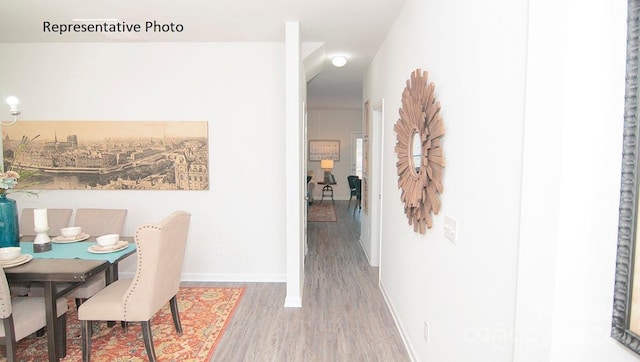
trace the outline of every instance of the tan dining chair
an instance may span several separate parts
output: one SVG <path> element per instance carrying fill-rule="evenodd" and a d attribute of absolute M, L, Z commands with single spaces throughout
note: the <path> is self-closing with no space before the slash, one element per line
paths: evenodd
<path fill-rule="evenodd" d="M 109 234 L 117 234 L 122 235 L 127 214 L 127 209 L 79 208 L 76 212 L 73 225 L 82 227 L 82 231 L 94 237 Z M 79 287 L 72 292 L 69 296 L 76 299 L 76 305 L 78 306 L 84 301 L 102 289 L 106 286 L 106 279 L 104 273 L 90 278 Z"/>
<path fill-rule="evenodd" d="M 48 235 L 53 236 L 61 235 L 59 229 L 69 226 L 73 210 L 69 208 L 47 208 L 47 216 L 49 227 Z M 35 236 L 36 234 L 34 230 L 34 208 L 24 208 L 21 212 L 19 220 L 19 234 L 25 236 Z M 31 283 L 25 282 L 14 282 L 9 284 L 13 296 L 25 296 L 31 293 Z"/>
<path fill-rule="evenodd" d="M 82 208 L 76 210 L 73 226 L 81 226 L 83 234 L 86 233 L 93 237 L 108 234 L 122 234 L 127 213 L 127 209 Z M 75 299 L 77 307 L 85 300 L 104 288 L 106 284 L 106 278 L 104 274 L 99 274 L 90 278 L 68 295 L 68 296 Z M 41 284 L 32 284 L 29 290 L 29 296 L 41 296 L 45 293 Z"/>
<path fill-rule="evenodd" d="M 47 216 L 49 228 L 48 235 L 52 236 L 56 236 L 60 235 L 60 228 L 69 227 L 73 209 L 68 208 L 47 208 Z M 36 235 L 34 228 L 34 208 L 23 208 L 19 220 L 19 231 L 21 235 L 34 236 Z"/>
<path fill-rule="evenodd" d="M 180 322 L 177 299 L 190 222 L 191 214 L 185 211 L 175 211 L 157 224 L 145 224 L 138 227 L 134 235 L 137 251 L 137 264 L 133 279 L 120 279 L 109 285 L 84 302 L 78 309 L 78 318 L 81 322 L 82 346 L 83 361 L 90 361 L 92 321 L 123 321 L 126 327 L 126 322 L 141 322 L 146 351 L 150 361 L 156 361 L 150 322 L 152 318 L 162 306 L 169 302 L 176 331 L 179 335 L 183 334 Z"/>
<path fill-rule="evenodd" d="M 95 237 L 107 234 L 122 234 L 124 225 L 127 214 L 127 209 L 90 208 L 81 208 L 76 210 L 73 226 L 78 226 L 82 227 L 82 231 L 90 235 Z"/>
<path fill-rule="evenodd" d="M 40 330 L 46 326 L 45 301 L 43 297 L 11 297 L 9 288 L 4 269 L 0 268 L 0 318 L 3 322 L 0 326 L 0 342 L 6 346 L 6 352 L 7 362 L 17 361 L 16 342 Z M 66 298 L 60 298 L 57 300 L 58 334 L 57 346 L 61 356 L 66 355 L 66 313 L 68 309 Z"/>

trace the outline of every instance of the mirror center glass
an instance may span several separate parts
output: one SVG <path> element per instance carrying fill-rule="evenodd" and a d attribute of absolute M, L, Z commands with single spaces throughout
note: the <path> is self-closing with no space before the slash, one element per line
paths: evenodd
<path fill-rule="evenodd" d="M 410 158 L 412 166 L 412 169 L 416 175 L 419 174 L 421 165 L 422 153 L 422 147 L 420 134 L 417 129 L 413 131 L 411 138 Z"/>

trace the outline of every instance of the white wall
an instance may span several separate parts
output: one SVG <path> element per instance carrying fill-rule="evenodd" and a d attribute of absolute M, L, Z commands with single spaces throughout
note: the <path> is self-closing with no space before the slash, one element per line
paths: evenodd
<path fill-rule="evenodd" d="M 614 277 L 624 81 L 625 1 L 594 0 L 587 4 L 575 0 L 533 2 L 504 0 L 451 2 L 439 0 L 408 0 L 368 71 L 364 84 L 365 99 L 385 101 L 384 154 L 381 285 L 414 359 L 424 361 L 629 361 L 638 359 L 609 337 Z M 415 234 L 405 220 L 397 186 L 394 125 L 405 80 L 416 67 L 430 71 L 446 127 L 444 146 L 446 162 L 442 211 L 426 235 Z M 448 215 L 458 220 L 458 241 L 455 245 L 443 238 L 442 216 Z M 429 342 L 423 338 L 423 323 L 429 321 Z"/>
<path fill-rule="evenodd" d="M 511 361 L 513 343 L 507 338 L 488 339 L 487 333 L 503 335 L 514 328 L 523 119 L 525 79 L 527 0 L 462 1 L 464 2 L 408 0 L 368 71 L 364 84 L 364 97 L 374 104 L 383 98 L 385 103 L 384 120 L 383 160 L 385 173 L 383 181 L 381 284 L 414 357 L 423 361 L 481 361 L 490 362 Z M 436 97 L 441 102 L 446 134 L 443 142 L 446 161 L 441 213 L 434 220 L 434 226 L 424 235 L 414 233 L 404 214 L 397 183 L 394 126 L 406 80 L 415 68 L 426 69 L 435 85 Z M 443 238 L 443 215 L 454 217 L 458 223 L 457 245 Z M 424 320 L 429 322 L 430 332 L 428 344 L 423 337 Z"/>
<path fill-rule="evenodd" d="M 138 224 L 157 221 L 175 209 L 185 209 L 193 214 L 183 280 L 285 280 L 285 200 L 284 163 L 285 156 L 284 107 L 284 44 L 258 43 L 168 43 L 58 44 L 0 44 L 0 96 L 17 95 L 22 103 L 21 123 L 31 120 L 114 120 L 118 121 L 137 120 L 199 120 L 208 121 L 209 131 L 210 191 L 42 191 L 37 199 L 16 195 L 20 207 L 116 207 L 130 210 L 124 232 L 131 235 Z M 222 243 L 224 255 L 217 255 L 217 245 Z"/>
<path fill-rule="evenodd" d="M 352 133 L 362 133 L 362 109 L 345 109 L 311 108 L 308 112 L 307 135 L 308 140 L 340 140 L 340 161 L 334 163 L 333 173 L 338 184 L 333 186 L 334 192 L 334 199 L 339 200 L 348 200 L 350 196 L 350 191 L 347 181 L 347 176 L 354 174 L 353 169 L 352 158 L 353 148 L 351 142 Z M 323 181 L 324 171 L 320 167 L 320 162 L 314 161 L 309 161 L 307 156 L 307 169 L 313 171 L 315 181 Z M 315 187 L 314 195 L 314 199 L 319 200 L 321 197 L 322 184 Z"/>
<path fill-rule="evenodd" d="M 602 0 L 586 2 L 572 0 L 554 1 L 531 2 L 528 69 L 526 122 L 520 251 L 517 326 L 514 361 L 638 361 L 636 357 L 610 337 L 614 284 L 623 124 L 626 30 L 626 2 L 621 0 L 613 1 Z"/>

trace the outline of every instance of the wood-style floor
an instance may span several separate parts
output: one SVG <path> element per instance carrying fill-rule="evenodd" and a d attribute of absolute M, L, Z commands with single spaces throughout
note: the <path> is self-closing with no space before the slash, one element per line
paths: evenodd
<path fill-rule="evenodd" d="M 404 361 L 410 360 L 396 327 L 378 286 L 378 269 L 370 267 L 359 244 L 359 214 L 353 215 L 353 201 L 348 211 L 346 201 L 335 201 L 338 222 L 308 222 L 308 252 L 305 262 L 305 280 L 302 308 L 284 308 L 286 287 L 285 283 L 207 283 L 207 285 L 241 285 L 246 287 L 246 291 L 213 356 L 213 361 Z M 188 283 L 192 285 L 201 285 L 204 283 Z"/>

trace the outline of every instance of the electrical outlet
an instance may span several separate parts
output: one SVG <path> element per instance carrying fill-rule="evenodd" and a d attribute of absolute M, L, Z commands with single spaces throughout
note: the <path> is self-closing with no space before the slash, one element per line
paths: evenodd
<path fill-rule="evenodd" d="M 449 216 L 445 216 L 444 221 L 444 236 L 448 239 L 455 244 L 457 240 L 457 221 Z"/>
<path fill-rule="evenodd" d="M 224 255 L 224 244 L 219 243 L 216 247 L 216 254 L 219 255 Z"/>
<path fill-rule="evenodd" d="M 429 334 L 429 326 L 428 321 L 425 320 L 424 323 L 424 332 L 423 330 L 424 335 L 424 339 L 427 343 L 428 342 Z"/>

